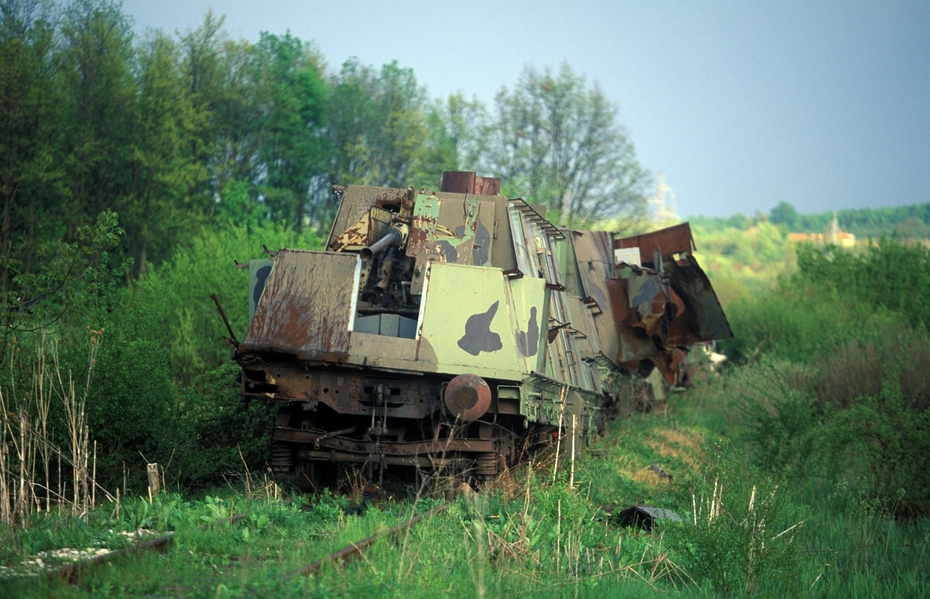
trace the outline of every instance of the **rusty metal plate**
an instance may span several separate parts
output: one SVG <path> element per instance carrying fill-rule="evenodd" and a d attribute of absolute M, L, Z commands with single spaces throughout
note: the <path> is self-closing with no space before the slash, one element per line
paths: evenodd
<path fill-rule="evenodd" d="M 690 228 L 690 224 L 686 222 L 672 227 L 636 236 L 616 239 L 614 241 L 613 249 L 639 248 L 642 263 L 654 264 L 654 255 L 657 251 L 661 256 L 669 256 L 676 253 L 691 253 L 696 249 Z"/>
<path fill-rule="evenodd" d="M 348 353 L 350 337 L 349 326 L 353 301 L 354 282 L 358 261 L 356 255 L 292 250 L 280 250 L 245 339 L 240 346 L 240 352 L 268 350 L 287 351 L 310 357 L 316 356 L 342 360 Z"/>
<path fill-rule="evenodd" d="M 320 448 L 370 455 L 383 451 L 385 455 L 406 455 L 411 456 L 429 454 L 441 454 L 455 451 L 462 452 L 492 452 L 497 451 L 498 442 L 493 440 L 467 439 L 442 439 L 435 441 L 420 441 L 402 442 L 382 440 L 379 445 L 373 440 L 339 437 L 323 438 L 324 434 L 301 430 L 275 428 L 272 436 L 274 440 L 291 442 L 315 444 L 318 440 Z"/>
<path fill-rule="evenodd" d="M 416 265 L 411 283 L 410 292 L 415 295 L 422 292 L 427 262 L 451 263 L 467 265 L 474 263 L 472 258 L 477 238 L 481 239 L 479 258 L 482 264 L 487 261 L 491 237 L 491 233 L 479 218 L 482 202 L 475 197 L 458 199 L 421 195 L 416 200 L 406 252 L 406 256 L 416 258 Z"/>
<path fill-rule="evenodd" d="M 671 278 L 673 288 L 681 298 L 685 308 L 684 313 L 673 320 L 667 341 L 669 345 L 686 345 L 694 342 L 728 338 L 734 336 L 717 297 L 708 278 L 694 257 L 689 255 L 679 263 L 669 260 L 665 261 L 665 267 Z"/>
<path fill-rule="evenodd" d="M 678 385 L 679 370 L 679 366 L 686 356 L 686 352 L 678 347 L 674 349 L 662 352 L 658 355 L 650 358 L 668 385 L 673 386 Z"/>
<path fill-rule="evenodd" d="M 464 171 L 446 171 L 442 174 L 440 185 L 441 191 L 446 192 L 479 195 L 495 195 L 499 194 L 501 182 L 499 178 L 492 178 L 476 176 L 476 172 Z"/>
<path fill-rule="evenodd" d="M 642 329 L 633 326 L 634 311 L 630 308 L 630 303 L 628 291 L 628 281 L 624 279 L 613 279 L 608 282 L 608 287 L 612 300 L 614 328 L 616 332 L 616 343 L 612 346 L 603 346 L 605 353 L 616 348 L 616 353 L 608 353 L 607 355 L 613 357 L 617 363 L 622 364 L 642 358 L 648 358 L 657 354 L 658 350 L 654 343 Z"/>
<path fill-rule="evenodd" d="M 392 220 L 392 213 L 382 208 L 373 207 L 363 215 L 359 220 L 331 242 L 329 246 L 333 251 L 354 250 L 359 250 L 371 245 L 380 239 L 389 228 Z"/>
<path fill-rule="evenodd" d="M 328 239 L 326 247 L 331 247 L 338 237 L 360 220 L 373 207 L 378 206 L 395 205 L 402 206 L 406 202 L 407 190 L 401 189 L 350 185 L 345 188 L 341 202 Z"/>

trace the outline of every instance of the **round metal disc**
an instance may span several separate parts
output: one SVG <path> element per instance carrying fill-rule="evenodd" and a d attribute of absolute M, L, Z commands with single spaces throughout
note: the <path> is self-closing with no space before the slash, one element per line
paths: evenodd
<path fill-rule="evenodd" d="M 472 374 L 458 375 L 450 381 L 444 390 L 444 403 L 449 412 L 458 419 L 468 422 L 473 421 L 485 414 L 491 405 L 491 390 L 489 386 L 482 378 Z"/>

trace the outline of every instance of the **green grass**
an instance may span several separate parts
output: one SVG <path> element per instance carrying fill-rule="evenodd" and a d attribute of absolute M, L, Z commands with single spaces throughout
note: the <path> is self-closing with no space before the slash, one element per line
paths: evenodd
<path fill-rule="evenodd" d="M 855 487 L 822 478 L 786 481 L 757 472 L 728 438 L 739 438 L 739 421 L 723 386 L 714 384 L 671 397 L 667 410 L 611 422 L 606 437 L 575 463 L 574 488 L 569 488 L 571 461 L 541 458 L 501 478 L 483 494 L 459 496 L 449 508 L 395 538 L 379 540 L 362 558 L 343 565 L 329 564 L 312 576 L 287 576 L 291 572 L 327 554 L 390 527 L 437 503 L 390 503 L 357 516 L 345 516 L 346 497 L 326 495 L 311 499 L 313 510 L 302 511 L 299 496 L 292 504 L 231 494 L 194 500 L 164 494 L 153 504 L 124 501 L 118 519 L 113 505 L 101 507 L 84 523 L 48 516 L 22 532 L 3 531 L 3 565 L 57 545 L 92 545 L 105 530 L 130 530 L 141 525 L 162 532 L 174 530 L 174 543 L 166 553 L 129 556 L 111 565 L 86 572 L 75 586 L 47 579 L 0 579 L 0 596 L 45 597 L 417 597 L 458 596 L 495 597 L 716 597 L 749 595 L 763 597 L 920 597 L 930 585 L 930 521 L 901 524 L 882 516 Z M 720 479 L 727 516 L 713 526 L 666 526 L 650 533 L 616 527 L 608 517 L 612 510 L 641 502 L 671 508 L 691 522 L 710 486 Z M 758 524 L 744 508 L 753 488 L 760 499 L 775 495 L 781 500 L 771 520 L 783 519 L 780 530 L 797 523 L 787 553 L 747 566 L 746 552 L 773 546 L 774 527 L 760 536 Z M 673 478 L 661 479 L 649 466 L 656 463 Z M 227 520 L 235 512 L 249 515 L 233 525 Z M 732 556 L 713 564 L 712 558 L 729 550 Z"/>

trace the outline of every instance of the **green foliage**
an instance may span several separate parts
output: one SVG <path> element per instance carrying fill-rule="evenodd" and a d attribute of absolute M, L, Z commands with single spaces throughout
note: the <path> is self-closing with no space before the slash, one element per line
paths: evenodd
<path fill-rule="evenodd" d="M 163 465 L 169 464 L 173 449 L 171 442 L 177 429 L 177 392 L 169 373 L 167 352 L 158 340 L 158 322 L 141 307 L 127 307 L 99 315 L 88 315 L 87 322 L 97 322 L 93 327 L 103 332 L 89 389 L 87 405 L 87 422 L 93 438 L 97 441 L 97 480 L 106 489 L 121 487 L 125 493 L 124 481 L 138 493 L 145 489 L 145 462 L 157 462 Z M 62 350 L 62 368 L 64 372 L 82 372 L 88 369 L 88 343 L 98 342 L 93 338 L 74 336 Z"/>
<path fill-rule="evenodd" d="M 875 338 L 881 331 L 894 330 L 900 326 L 900 319 L 884 309 L 844 295 L 837 290 L 806 279 L 796 278 L 779 282 L 773 290 L 759 297 L 745 296 L 728 306 L 727 313 L 735 338 L 721 341 L 721 346 L 732 361 L 739 362 L 755 359 L 764 352 L 793 361 L 808 361 L 851 340 Z"/>
<path fill-rule="evenodd" d="M 909 240 L 926 240 L 930 235 L 930 203 L 912 205 L 854 209 L 841 209 L 834 212 L 841 230 L 852 233 L 860 240 L 896 235 Z M 729 217 L 693 217 L 690 222 L 711 230 L 719 230 L 730 227 L 740 229 L 745 229 L 766 219 L 786 232 L 824 233 L 831 225 L 834 215 L 833 211 L 811 214 L 800 214 L 792 204 L 782 201 L 770 211 L 768 215 L 758 213 L 752 217 L 740 214 Z"/>
<path fill-rule="evenodd" d="M 258 84 L 267 94 L 261 104 L 258 126 L 262 139 L 258 155 L 260 176 L 256 181 L 258 190 L 263 196 L 268 215 L 274 220 L 299 229 L 304 226 L 304 218 L 313 219 L 316 226 L 328 221 L 334 210 L 328 179 L 321 182 L 323 187 L 314 194 L 309 193 L 323 171 L 329 154 L 323 134 L 327 107 L 328 88 L 324 79 L 322 58 L 312 46 L 290 35 L 277 36 L 265 32 L 261 34 L 254 53 Z M 316 205 L 310 205 L 315 194 Z"/>
<path fill-rule="evenodd" d="M 415 168 L 416 178 L 410 183 L 419 188 L 434 189 L 444 171 L 473 170 L 477 168 L 483 155 L 487 152 L 490 117 L 485 106 L 475 98 L 467 100 L 462 93 L 453 93 L 448 98 L 435 101 L 426 112 L 427 135 Z"/>
<path fill-rule="evenodd" d="M 732 375 L 731 384 L 741 399 L 746 435 L 757 461 L 771 471 L 778 470 L 798 477 L 820 472 L 834 479 L 857 481 L 875 509 L 907 518 L 927 514 L 930 507 L 930 484 L 922 469 L 928 447 L 925 441 L 930 397 L 930 339 L 926 331 L 926 297 L 930 290 L 927 250 L 887 239 L 858 253 L 802 246 L 799 250 L 799 273 L 781 284 L 777 294 L 735 305 L 729 315 L 739 339 L 730 344 L 734 356 L 749 361 Z"/>
<path fill-rule="evenodd" d="M 822 448 L 818 441 L 821 435 L 824 418 L 822 407 L 812 390 L 817 371 L 809 365 L 778 358 L 768 355 L 753 363 L 734 370 L 727 379 L 727 386 L 738 402 L 745 428 L 743 437 L 753 449 L 753 457 L 765 470 L 797 474 L 807 467 L 814 453 Z"/>
<path fill-rule="evenodd" d="M 889 368 L 882 380 L 881 392 L 875 396 L 861 395 L 848 410 L 838 412 L 829 431 L 830 441 L 836 450 L 844 453 L 863 468 L 870 494 L 878 511 L 891 513 L 909 519 L 930 513 L 930 473 L 926 466 L 926 458 L 930 450 L 930 412 L 925 401 L 916 405 L 913 397 L 905 396 L 899 379 L 903 368 L 903 359 L 889 364 Z"/>
<path fill-rule="evenodd" d="M 7 288 L 0 298 L 0 324 L 3 330 L 0 357 L 4 357 L 7 344 L 16 334 L 39 331 L 59 322 L 82 322 L 81 312 L 96 305 L 109 288 L 108 254 L 118 243 L 123 231 L 119 228 L 116 213 L 105 211 L 99 215 L 95 224 L 78 228 L 76 241 L 69 243 L 58 241 L 44 244 L 34 253 L 42 265 L 29 273 L 18 255 L 12 254 L 0 258 L 0 267 L 9 278 Z"/>
<path fill-rule="evenodd" d="M 137 306 L 151 314 L 159 326 L 151 332 L 153 341 L 163 344 L 168 352 L 172 375 L 184 383 L 191 383 L 198 374 L 212 370 L 229 358 L 231 349 L 221 341 L 228 334 L 210 296 L 215 293 L 221 301 L 234 332 L 240 339 L 244 338 L 248 321 L 248 285 L 247 270 L 234 268 L 235 262 L 247 264 L 250 259 L 264 257 L 263 245 L 273 250 L 282 247 L 318 248 L 323 244 L 318 233 L 311 231 L 300 234 L 291 229 L 265 221 L 258 227 L 230 223 L 225 228 L 205 228 L 185 247 L 179 247 L 171 259 L 150 272 L 147 278 L 128 291 L 123 301 L 126 306 Z"/>
<path fill-rule="evenodd" d="M 719 228 L 709 226 L 702 219 L 691 223 L 695 238 L 698 242 L 697 256 L 704 269 L 709 275 L 723 306 L 727 308 L 734 302 L 769 292 L 780 278 L 793 271 L 795 264 L 794 245 L 787 241 L 782 231 L 772 224 L 764 221 L 744 226 L 729 225 Z"/>
<path fill-rule="evenodd" d="M 263 471 L 267 460 L 274 415 L 261 405 L 245 406 L 239 400 L 241 388 L 236 379 L 239 369 L 235 364 L 228 363 L 198 377 L 193 384 L 184 389 L 178 412 L 178 426 L 170 437 L 177 452 L 177 464 L 173 475 L 186 488 L 201 488 L 218 483 L 245 470 Z"/>
<path fill-rule="evenodd" d="M 728 387 L 739 402 L 744 431 L 742 437 L 748 443 L 755 461 L 771 472 L 781 472 L 799 479 L 814 475 L 825 475 L 831 480 L 855 481 L 876 510 L 906 518 L 928 513 L 930 502 L 930 483 L 923 468 L 928 447 L 924 432 L 928 425 L 930 341 L 925 335 L 906 336 L 891 335 L 869 342 L 851 341 L 807 364 L 767 356 L 733 370 L 728 377 Z"/>
<path fill-rule="evenodd" d="M 134 133 L 129 151 L 133 174 L 133 184 L 129 197 L 119 205 L 125 221 L 130 224 L 129 237 L 130 255 L 137 258 L 140 277 L 145 277 L 149 260 L 153 257 L 160 261 L 204 219 L 210 206 L 208 199 L 193 194 L 208 176 L 205 166 L 194 160 L 195 146 L 187 141 L 203 126 L 205 115 L 198 111 L 191 98 L 180 63 L 180 51 L 178 45 L 163 33 L 157 32 L 138 50 L 138 72 L 134 86 L 138 89 L 133 124 Z"/>
<path fill-rule="evenodd" d="M 770 222 L 775 225 L 783 225 L 789 231 L 798 231 L 799 214 L 792 204 L 782 201 L 770 211 Z"/>
<path fill-rule="evenodd" d="M 405 187 L 411 183 L 414 165 L 419 161 L 426 136 L 425 110 L 427 103 L 426 90 L 418 83 L 412 70 L 400 67 L 396 61 L 385 65 L 379 70 L 362 64 L 354 57 L 343 64 L 339 73 L 330 80 L 332 91 L 329 130 L 333 153 L 330 171 L 333 181 L 343 184 L 383 185 L 393 187 Z"/>
<path fill-rule="evenodd" d="M 127 142 L 132 134 L 136 92 L 133 77 L 135 53 L 130 19 L 122 13 L 119 4 L 108 0 L 74 0 L 64 9 L 59 31 L 63 43 L 56 58 L 60 63 L 59 77 L 56 82 L 62 91 L 62 102 L 56 109 L 61 127 L 65 190 L 56 202 L 60 212 L 55 217 L 64 221 L 67 227 L 66 239 L 73 240 L 77 228 L 86 224 L 96 215 L 109 207 L 123 212 L 124 201 L 130 199 L 133 168 Z"/>
<path fill-rule="evenodd" d="M 910 245 L 893 238 L 882 238 L 877 245 L 869 245 L 864 252 L 854 253 L 831 247 L 821 248 L 805 245 L 798 248 L 798 265 L 801 278 L 835 289 L 842 294 L 873 306 L 880 307 L 901 313 L 912 326 L 930 326 L 930 249 L 922 245 Z"/>
<path fill-rule="evenodd" d="M 672 548 L 684 556 L 684 566 L 698 582 L 707 583 L 724 597 L 753 595 L 763 590 L 766 595 L 780 594 L 796 597 L 801 589 L 800 578 L 801 562 L 799 536 L 805 517 L 784 487 L 784 483 L 752 469 L 746 460 L 732 448 L 720 446 L 706 451 L 710 458 L 701 475 L 691 480 L 692 511 L 683 522 L 670 529 Z"/>

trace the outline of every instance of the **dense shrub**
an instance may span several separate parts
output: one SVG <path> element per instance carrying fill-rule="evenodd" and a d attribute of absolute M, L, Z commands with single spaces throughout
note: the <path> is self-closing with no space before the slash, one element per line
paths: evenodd
<path fill-rule="evenodd" d="M 710 586 L 725 597 L 753 595 L 764 588 L 768 593 L 775 589 L 786 596 L 797 596 L 800 591 L 800 567 L 799 534 L 804 523 L 804 513 L 792 500 L 781 481 L 755 469 L 732 447 L 719 446 L 707 448 L 708 464 L 688 482 L 689 496 L 682 499 L 681 503 L 692 505 L 691 513 L 683 515 L 685 521 L 669 529 L 670 545 L 676 555 L 680 556 L 687 571 L 699 583 Z"/>
<path fill-rule="evenodd" d="M 766 354 L 793 361 L 808 362 L 852 340 L 868 340 L 885 330 L 901 328 L 900 318 L 888 310 L 843 294 L 837 290 L 802 278 L 781 281 L 773 292 L 736 302 L 728 308 L 727 315 L 735 336 L 721 342 L 721 346 L 732 362 L 742 363 Z"/>
<path fill-rule="evenodd" d="M 148 276 L 127 293 L 123 304 L 144 306 L 159 325 L 152 332 L 152 338 L 167 350 L 172 377 L 184 384 L 191 384 L 199 374 L 212 370 L 229 359 L 229 348 L 221 339 L 228 334 L 210 296 L 217 293 L 235 334 L 241 338 L 245 335 L 248 319 L 248 278 L 246 270 L 234 268 L 236 263 L 247 263 L 250 259 L 266 257 L 263 245 L 274 251 L 282 247 L 319 248 L 323 242 L 317 232 L 298 233 L 279 225 L 267 222 L 259 226 L 232 225 L 218 229 L 205 229 L 185 248 L 179 248 L 168 261 L 150 270 Z"/>
<path fill-rule="evenodd" d="M 823 404 L 839 409 L 851 409 L 860 396 L 879 396 L 885 386 L 890 368 L 896 365 L 896 383 L 908 401 L 910 409 L 917 413 L 923 412 L 930 404 L 930 336 L 921 331 L 895 328 L 870 335 L 858 340 L 853 340 L 817 357 L 814 363 L 820 374 L 814 385 L 815 394 Z"/>
<path fill-rule="evenodd" d="M 142 306 L 120 310 L 89 312 L 85 317 L 87 325 L 68 331 L 62 343 L 60 369 L 65 376 L 77 376 L 90 368 L 89 360 L 95 360 L 87 392 L 86 411 L 90 437 L 97 441 L 97 480 L 104 487 L 114 492 L 117 487 L 142 493 L 146 486 L 146 462 L 168 463 L 172 451 L 170 441 L 177 426 L 177 391 L 169 376 L 167 351 L 157 341 L 157 323 Z M 100 344 L 96 356 L 88 351 L 90 343 Z M 86 326 L 101 333 L 98 337 L 86 335 Z"/>
<path fill-rule="evenodd" d="M 179 407 L 179 426 L 176 442 L 178 453 L 177 466 L 168 475 L 186 487 L 204 487 L 245 471 L 260 471 L 266 467 L 269 454 L 270 434 L 275 413 L 258 404 L 246 406 L 240 402 L 240 387 L 236 380 L 238 368 L 233 362 L 229 362 L 198 377 L 194 383 L 183 390 Z"/>
<path fill-rule="evenodd" d="M 874 501 L 876 509 L 907 519 L 930 514 L 930 471 L 927 467 L 927 457 L 930 453 L 930 411 L 917 405 L 914 396 L 906 395 L 901 381 L 904 370 L 904 359 L 891 364 L 882 379 L 881 388 L 879 394 L 859 396 L 847 410 L 837 412 L 827 430 L 829 443 L 835 454 L 847 458 L 846 463 L 853 465 L 853 472 L 862 475 L 868 485 L 868 493 Z"/>
<path fill-rule="evenodd" d="M 795 473 L 808 467 L 811 458 L 817 450 L 823 418 L 822 409 L 812 387 L 818 372 L 811 366 L 765 355 L 760 361 L 732 371 L 727 382 L 732 395 L 737 399 L 744 426 L 743 438 L 748 442 L 755 462 L 769 471 Z"/>
<path fill-rule="evenodd" d="M 850 339 L 804 363 L 768 355 L 730 371 L 727 381 L 728 389 L 740 403 L 744 434 L 755 462 L 769 471 L 796 477 L 822 476 L 858 487 L 860 495 L 879 511 L 906 518 L 930 514 L 930 476 L 925 466 L 930 450 L 930 337 L 925 332 L 894 328 L 864 330 L 861 339 Z"/>
<path fill-rule="evenodd" d="M 809 281 L 819 286 L 833 289 L 845 297 L 852 298 L 871 306 L 880 307 L 898 312 L 910 326 L 930 325 L 930 248 L 922 245 L 908 245 L 894 238 L 882 238 L 877 244 L 869 245 L 863 252 L 848 252 L 831 246 L 820 248 L 809 245 L 798 247 L 798 278 Z"/>

